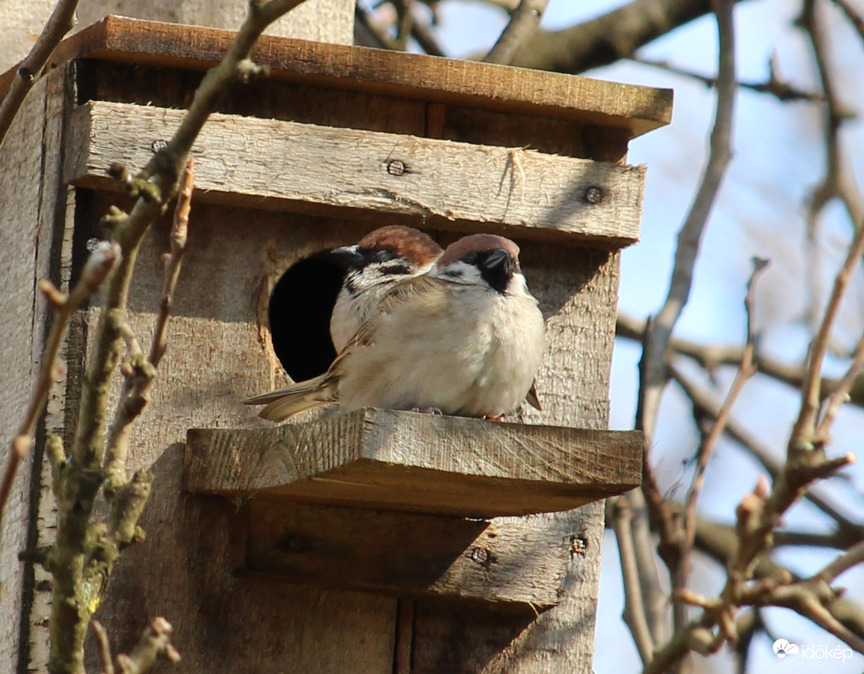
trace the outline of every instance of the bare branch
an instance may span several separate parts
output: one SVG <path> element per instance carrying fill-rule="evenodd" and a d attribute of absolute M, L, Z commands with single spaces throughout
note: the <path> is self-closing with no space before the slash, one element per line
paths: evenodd
<path fill-rule="evenodd" d="M 855 269 L 859 265 L 864 248 L 864 226 L 859 226 L 855 236 L 849 248 L 845 262 L 835 278 L 831 294 L 818 330 L 811 345 L 807 374 L 802 395 L 802 403 L 798 418 L 794 424 L 791 443 L 801 448 L 811 448 L 819 439 L 816 434 L 816 424 L 821 402 L 821 372 L 824 359 L 827 352 L 830 334 L 841 302 Z M 851 388 L 858 366 L 853 365 L 854 375 L 843 385 Z M 861 353 L 856 356 L 856 363 Z"/>
<path fill-rule="evenodd" d="M 170 642 L 172 627 L 168 621 L 161 617 L 156 617 L 151 623 L 130 655 L 120 654 L 117 658 L 120 674 L 140 674 L 153 666 L 159 657 L 163 657 L 175 664 L 181 660 L 180 655 Z"/>
<path fill-rule="evenodd" d="M 854 566 L 864 562 L 864 541 L 861 541 L 843 554 L 839 556 L 816 574 L 816 577 L 827 583 L 832 582 L 835 578 Z"/>
<path fill-rule="evenodd" d="M 521 0 L 518 6 L 512 13 L 511 20 L 493 47 L 484 60 L 489 63 L 506 64 L 511 63 L 518 48 L 536 32 L 549 0 Z"/>
<path fill-rule="evenodd" d="M 114 674 L 114 668 L 111 654 L 109 638 L 106 629 L 100 621 L 93 619 L 91 624 L 99 645 L 100 658 L 102 663 L 104 674 Z"/>
<path fill-rule="evenodd" d="M 120 249 L 115 245 L 103 241 L 93 251 L 76 286 L 67 298 L 49 281 L 41 281 L 40 288 L 54 309 L 54 320 L 47 339 L 36 387 L 30 399 L 17 434 L 10 444 L 9 457 L 0 488 L 0 524 L 18 467 L 30 451 L 37 421 L 45 406 L 51 386 L 64 370 L 58 359 L 61 346 L 73 314 L 107 279 L 120 260 Z"/>
<path fill-rule="evenodd" d="M 793 85 L 781 79 L 777 72 L 776 60 L 773 56 L 769 63 L 770 76 L 768 82 L 753 82 L 739 81 L 738 86 L 755 92 L 769 94 L 781 101 L 801 101 L 822 102 L 826 99 L 822 94 L 800 90 Z M 717 81 L 716 77 L 707 76 L 662 60 L 654 60 L 642 57 L 633 57 L 629 59 L 640 64 L 664 70 L 671 73 L 698 81 L 709 87 L 715 86 Z"/>
<path fill-rule="evenodd" d="M 63 38 L 75 25 L 75 11 L 79 0 L 59 0 L 38 39 L 25 59 L 19 64 L 16 75 L 0 107 L 0 146 L 1 148 L 13 120 L 30 90 L 37 80 L 57 46 Z"/>
<path fill-rule="evenodd" d="M 122 315 L 125 310 L 131 277 L 142 239 L 152 223 L 168 206 L 191 148 L 208 117 L 233 84 L 264 72 L 249 60 L 249 53 L 263 30 L 276 19 L 300 4 L 303 0 L 250 0 L 248 14 L 221 62 L 205 75 L 186 114 L 171 139 L 128 184 L 128 190 L 135 200 L 132 210 L 127 214 L 115 209 L 103 224 L 112 228 L 112 238 L 121 248 L 123 256 L 104 294 L 93 350 L 90 355 L 80 403 L 77 426 L 58 503 L 58 524 L 56 544 L 52 549 L 53 596 L 50 621 L 51 651 L 49 668 L 56 674 L 79 672 L 83 666 L 83 641 L 90 615 L 86 603 L 99 600 L 124 538 L 134 539 L 137 532 L 131 521 L 136 520 L 150 489 L 144 475 L 116 492 L 119 501 L 128 496 L 128 511 L 111 518 L 117 528 L 115 535 L 109 535 L 106 525 L 90 525 L 89 521 L 96 495 L 101 484 L 106 447 L 104 435 L 109 384 L 119 356 Z M 99 547 L 109 560 L 100 575 L 99 566 L 91 563 Z M 87 595 L 82 603 L 80 593 Z"/>
<path fill-rule="evenodd" d="M 676 28 L 710 13 L 713 9 L 710 0 L 633 0 L 625 5 L 589 21 L 558 31 L 548 31 L 540 30 L 520 48 L 511 64 L 515 66 L 575 74 L 613 63 L 619 59 L 633 56 L 639 48 L 668 33 Z"/>
<path fill-rule="evenodd" d="M 852 6 L 845 0 L 832 0 L 835 4 L 841 8 L 860 36 L 864 41 L 864 18 L 854 10 Z"/>
<path fill-rule="evenodd" d="M 391 0 L 396 10 L 397 16 L 395 42 L 399 51 L 406 51 L 409 37 L 411 34 L 414 21 L 412 8 L 413 4 L 413 0 Z"/>
<path fill-rule="evenodd" d="M 694 360 L 710 372 L 723 365 L 739 365 L 743 356 L 743 347 L 727 345 L 701 344 L 673 337 L 669 344 L 671 351 Z M 759 354 L 757 361 L 759 373 L 765 375 L 796 388 L 800 388 L 807 373 L 806 368 L 796 365 L 788 365 Z M 645 322 L 630 316 L 619 313 L 616 326 L 616 336 L 641 342 L 645 329 Z M 850 391 L 850 403 L 864 408 L 864 377 L 859 376 L 855 380 Z M 823 393 L 830 394 L 839 386 L 840 380 L 829 378 L 822 378 L 820 386 Z"/>
<path fill-rule="evenodd" d="M 631 525 L 633 517 L 626 497 L 622 496 L 607 501 L 608 506 L 607 510 L 610 514 L 618 545 L 625 599 L 623 618 L 633 637 L 643 664 L 650 659 L 654 649 L 654 643 L 647 619 L 647 614 L 642 595 L 642 588 L 639 577 L 640 572 Z"/>
<path fill-rule="evenodd" d="M 701 238 L 731 157 L 731 136 L 736 96 L 734 27 L 732 18 L 733 0 L 716 1 L 719 38 L 719 56 L 716 115 L 711 138 L 709 158 L 697 193 L 688 215 L 679 233 L 672 277 L 666 301 L 648 330 L 644 357 L 644 384 L 642 392 L 641 418 L 637 420 L 640 428 L 653 437 L 660 400 L 666 382 L 665 355 L 673 329 L 689 298 L 695 262 L 698 255 Z"/>
<path fill-rule="evenodd" d="M 696 470 L 685 500 L 684 534 L 682 540 L 682 549 L 675 577 L 675 590 L 685 587 L 690 569 L 690 553 L 695 537 L 695 524 L 698 500 L 703 484 L 708 462 L 718 441 L 724 432 L 732 408 L 745 384 L 756 372 L 753 360 L 756 339 L 753 321 L 756 282 L 768 265 L 768 261 L 753 258 L 753 271 L 748 282 L 745 303 L 747 319 L 747 335 L 743 358 L 737 374 L 709 432 L 697 450 Z"/>
<path fill-rule="evenodd" d="M 734 420 L 730 419 L 727 423 L 725 430 L 729 437 L 739 444 L 758 461 L 772 478 L 776 479 L 783 469 L 782 465 L 772 457 L 771 452 Z M 864 526 L 857 524 L 840 513 L 818 490 L 817 484 L 805 493 L 804 497 L 820 510 L 835 521 L 841 535 L 847 540 L 858 540 L 864 537 Z M 676 366 L 670 365 L 670 372 L 673 378 L 690 400 L 699 413 L 716 419 L 719 412 L 719 404 L 687 378 Z"/>

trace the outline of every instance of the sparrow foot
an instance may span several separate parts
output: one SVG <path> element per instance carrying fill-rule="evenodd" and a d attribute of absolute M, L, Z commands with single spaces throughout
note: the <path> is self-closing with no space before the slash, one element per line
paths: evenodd
<path fill-rule="evenodd" d="M 503 414 L 498 414 L 500 415 L 485 415 L 481 418 L 484 420 L 500 422 L 503 421 Z"/>
<path fill-rule="evenodd" d="M 420 407 L 413 407 L 406 410 L 408 411 L 425 414 L 440 415 L 444 415 L 441 409 L 434 407 L 418 408 Z"/>

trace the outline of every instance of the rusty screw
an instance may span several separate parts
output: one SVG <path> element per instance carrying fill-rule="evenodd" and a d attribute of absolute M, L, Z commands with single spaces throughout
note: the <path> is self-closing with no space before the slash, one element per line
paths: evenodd
<path fill-rule="evenodd" d="M 474 547 L 471 552 L 470 557 L 471 560 L 476 563 L 484 566 L 488 564 L 490 560 L 490 553 L 487 549 L 478 547 Z"/>
<path fill-rule="evenodd" d="M 586 191 L 585 198 L 588 203 L 596 205 L 600 203 L 603 198 L 603 194 L 601 188 L 595 186 L 591 186 Z"/>
<path fill-rule="evenodd" d="M 587 539 L 583 533 L 571 536 L 570 541 L 570 551 L 571 557 L 578 556 L 584 556 L 587 552 Z"/>
<path fill-rule="evenodd" d="M 397 160 L 390 160 L 387 165 L 387 171 L 390 175 L 397 176 L 402 176 L 407 170 L 406 166 L 403 161 Z"/>

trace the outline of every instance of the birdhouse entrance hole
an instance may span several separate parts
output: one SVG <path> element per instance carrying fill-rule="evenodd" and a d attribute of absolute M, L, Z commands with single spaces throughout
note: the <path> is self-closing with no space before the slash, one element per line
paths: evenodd
<path fill-rule="evenodd" d="M 287 269 L 274 288 L 268 304 L 268 317 L 274 351 L 288 375 L 295 381 L 302 381 L 319 375 L 326 371 L 336 355 L 330 336 L 329 325 L 331 313 L 344 277 L 344 270 L 329 257 L 326 250 L 299 261 Z"/>

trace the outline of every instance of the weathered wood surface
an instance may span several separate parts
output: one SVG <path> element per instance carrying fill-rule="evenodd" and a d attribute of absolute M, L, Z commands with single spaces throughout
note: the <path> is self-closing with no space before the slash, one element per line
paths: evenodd
<path fill-rule="evenodd" d="M 498 517 L 567 510 L 637 487 L 641 477 L 641 434 L 495 422 L 369 408 L 309 422 L 259 430 L 189 430 L 184 483 L 190 492 L 243 496 L 265 491 L 300 500 L 471 517 Z"/>
<path fill-rule="evenodd" d="M 222 497 L 183 494 L 180 483 L 183 470 L 183 444 L 189 426 L 263 427 L 242 400 L 257 391 L 285 382 L 277 361 L 264 349 L 266 329 L 259 306 L 263 278 L 277 276 L 296 259 L 355 240 L 359 232 L 343 223 L 294 217 L 291 227 L 284 228 L 284 213 L 254 212 L 256 227 L 251 228 L 249 210 L 193 204 L 189 228 L 189 241 L 168 330 L 168 347 L 148 406 L 133 431 L 129 470 L 148 468 L 155 473 L 154 490 L 140 523 L 148 538 L 125 551 L 97 617 L 106 624 L 118 649 L 131 649 L 150 617 L 163 614 L 175 627 L 173 639 L 183 656 L 184 673 L 232 672 L 333 674 L 347 672 L 379 674 L 392 671 L 397 600 L 388 596 L 280 582 L 237 573 L 234 520 L 241 503 Z M 167 246 L 167 222 L 161 222 L 150 234 L 139 256 L 138 271 L 130 296 L 130 323 L 141 340 L 149 340 L 162 281 L 162 256 Z M 91 311 L 86 334 L 90 341 L 97 316 Z M 107 203 L 100 197 L 94 205 L 94 214 L 104 212 Z M 91 650 L 89 663 L 94 672 L 98 666 L 98 655 Z"/>
<path fill-rule="evenodd" d="M 260 494 L 250 499 L 243 513 L 245 523 L 239 572 L 266 573 L 276 580 L 387 593 L 403 597 L 434 596 L 529 604 L 538 609 L 558 604 L 573 544 L 569 526 L 513 526 L 517 520 L 502 517 L 491 521 L 328 506 L 288 503 L 277 494 Z"/>
<path fill-rule="evenodd" d="M 196 199 L 325 215 L 344 214 L 369 217 L 400 216 L 411 224 L 459 229 L 474 228 L 539 239 L 581 238 L 606 247 L 620 247 L 638 240 L 645 167 L 632 167 L 527 151 L 399 135 L 214 114 L 203 130 L 192 153 L 197 162 Z M 68 155 L 64 178 L 80 186 L 111 189 L 118 185 L 105 174 L 110 162 L 119 161 L 131 167 L 142 167 L 149 158 L 153 141 L 170 136 L 183 117 L 180 111 L 97 101 L 78 108 L 72 118 L 75 152 Z M 598 190 L 599 203 L 592 203 L 587 196 L 589 190 Z"/>
<path fill-rule="evenodd" d="M 42 221 L 41 169 L 44 159 L 46 86 L 41 82 L 31 92 L 10 130 L 0 155 L 0 248 L 0 265 L 3 290 L 0 294 L 0 311 L 5 318 L 0 345 L 0 367 L 3 373 L 0 394 L 0 461 L 5 470 L 9 443 L 16 433 L 34 386 L 41 357 L 44 323 L 44 301 L 36 287 L 38 279 L 47 275 L 47 260 L 40 247 L 45 245 L 45 231 L 51 225 Z M 12 672 L 17 666 L 23 593 L 32 580 L 27 578 L 16 554 L 28 546 L 32 469 L 32 455 L 20 465 L 6 508 L 0 539 L 0 671 Z"/>
<path fill-rule="evenodd" d="M 241 401 L 249 395 L 284 382 L 267 343 L 259 299 L 262 277 L 276 277 L 298 258 L 359 239 L 369 227 L 295 216 L 291 227 L 284 227 L 284 215 L 200 204 L 193 208 L 188 251 L 169 330 L 169 346 L 152 399 L 134 434 L 130 469 L 149 467 L 156 473 L 155 492 L 141 521 L 148 539 L 126 551 L 98 616 L 107 623 L 119 648 L 130 648 L 149 616 L 164 615 L 173 621 L 187 672 L 210 672 L 214 661 L 225 671 L 340 673 L 344 671 L 378 673 L 393 671 L 393 660 L 412 643 L 414 674 L 479 671 L 504 657 L 503 672 L 517 659 L 530 663 L 535 642 L 550 664 L 537 672 L 589 672 L 603 509 L 592 505 L 564 513 L 492 520 L 489 531 L 498 531 L 495 553 L 530 570 L 563 565 L 564 577 L 556 576 L 561 604 L 541 614 L 476 608 L 461 601 L 452 606 L 437 599 L 406 600 L 340 589 L 273 581 L 273 574 L 237 574 L 236 518 L 246 499 L 180 494 L 183 444 L 188 427 L 267 427 Z M 521 241 L 523 268 L 547 318 L 547 355 L 538 382 L 544 413 L 530 413 L 532 423 L 577 424 L 600 429 L 608 404 L 605 400 L 614 316 L 617 257 L 598 251 Z M 166 231 L 159 226 L 140 255 L 140 274 L 130 297 L 132 328 L 146 340 L 161 283 L 161 256 Z M 475 591 L 518 597 L 519 586 L 492 574 L 498 585 Z M 575 553 L 568 548 L 572 536 L 588 542 L 583 552 Z M 429 232 L 443 243 L 458 235 Z M 416 606 L 414 621 L 399 619 Z M 459 562 L 466 573 L 473 561 Z M 544 585 L 540 597 L 550 596 Z"/>
<path fill-rule="evenodd" d="M 420 55 L 275 37 L 264 35 L 251 55 L 258 64 L 270 66 L 272 78 L 301 81 L 345 89 L 356 89 L 395 96 L 553 118 L 578 119 L 584 123 L 627 128 L 632 138 L 670 122 L 673 91 L 615 83 L 576 76 Z M 220 59 L 233 37 L 230 31 L 145 21 L 109 16 L 62 42 L 51 59 L 54 64 L 81 57 L 154 64 L 180 68 L 209 68 Z M 9 71 L 0 78 L 0 91 L 5 90 L 13 71 Z"/>

